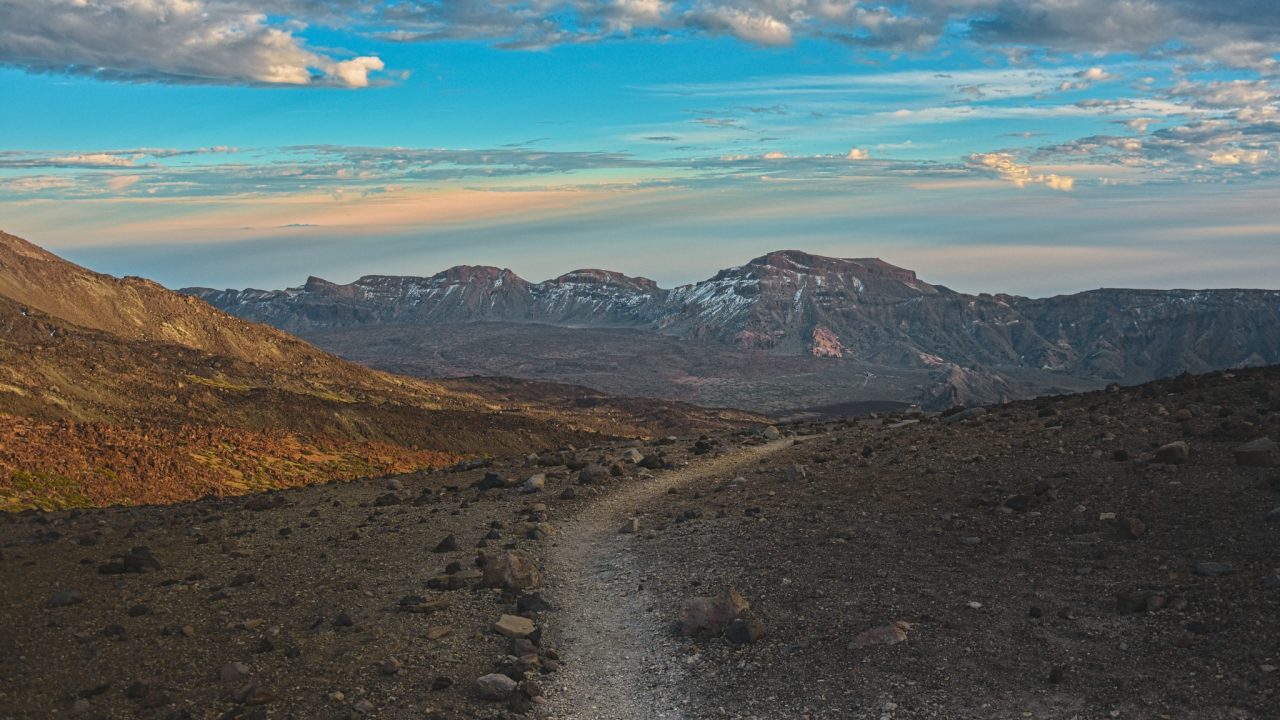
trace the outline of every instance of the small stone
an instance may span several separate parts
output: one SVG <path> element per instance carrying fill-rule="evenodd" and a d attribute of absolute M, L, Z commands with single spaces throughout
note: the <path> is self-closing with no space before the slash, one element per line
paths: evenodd
<path fill-rule="evenodd" d="M 599 464 L 590 464 L 581 469 L 579 473 L 578 480 L 579 484 L 587 485 L 592 484 L 606 480 L 611 476 L 609 469 Z"/>
<path fill-rule="evenodd" d="M 632 517 L 623 523 L 618 532 L 621 534 L 633 534 L 639 532 L 640 528 L 640 524 L 639 519 Z"/>
<path fill-rule="evenodd" d="M 138 604 L 130 607 L 127 612 L 129 617 L 140 617 L 149 614 L 151 611 L 150 607 L 144 604 Z"/>
<path fill-rule="evenodd" d="M 1133 591 L 1120 593 L 1116 595 L 1116 609 L 1119 614 L 1130 614 L 1139 613 L 1145 611 L 1151 594 L 1143 591 Z"/>
<path fill-rule="evenodd" d="M 767 440 L 778 440 L 781 436 L 781 431 L 779 431 L 777 427 L 771 426 L 766 426 L 761 432 L 762 437 Z"/>
<path fill-rule="evenodd" d="M 333 619 L 332 624 L 335 627 L 350 627 L 354 625 L 354 620 L 346 611 L 341 612 Z"/>
<path fill-rule="evenodd" d="M 851 650 L 875 645 L 891 645 L 906 641 L 908 637 L 908 632 L 914 624 L 903 621 L 896 621 L 891 623 L 866 630 L 854 636 L 849 643 Z"/>
<path fill-rule="evenodd" d="M 521 492 L 526 493 L 534 493 L 542 491 L 545 487 L 546 481 L 546 475 L 541 473 L 533 475 L 525 480 L 520 487 Z"/>
<path fill-rule="evenodd" d="M 494 631 L 509 638 L 526 638 L 534 632 L 536 628 L 535 623 L 530 619 L 519 616 L 503 614 L 493 627 Z"/>
<path fill-rule="evenodd" d="M 1157 449 L 1154 455 L 1153 462 L 1161 464 L 1182 464 L 1188 461 L 1190 446 L 1184 441 L 1176 441 L 1167 444 Z"/>
<path fill-rule="evenodd" d="M 1030 507 L 1031 499 L 1028 495 L 1020 494 L 1008 498 L 1004 503 L 1006 507 L 1018 512 L 1026 512 Z"/>
<path fill-rule="evenodd" d="M 375 710 L 375 706 L 369 701 L 365 699 L 361 699 L 353 704 L 352 708 L 356 713 L 364 715 L 372 714 Z"/>
<path fill-rule="evenodd" d="M 64 607 L 81 603 L 85 600 L 84 596 L 79 590 L 65 590 L 54 594 L 47 602 L 46 606 L 50 608 L 57 608 Z"/>
<path fill-rule="evenodd" d="M 400 672 L 402 668 L 401 662 L 397 659 L 393 657 L 389 657 L 380 664 L 379 671 L 381 674 L 389 676 L 394 675 Z"/>
<path fill-rule="evenodd" d="M 472 484 L 472 487 L 483 492 L 488 490 L 504 488 L 507 484 L 506 479 L 500 474 L 493 472 L 486 472 L 485 476 L 481 479 Z"/>
<path fill-rule="evenodd" d="M 493 701 L 504 701 L 517 689 L 517 683 L 508 676 L 497 673 L 492 673 L 476 679 L 474 687 L 477 695 L 483 699 Z"/>
<path fill-rule="evenodd" d="M 231 662 L 224 665 L 219 672 L 219 677 L 222 682 L 226 683 L 237 682 L 243 680 L 249 676 L 250 672 L 249 666 L 240 662 Z"/>
<path fill-rule="evenodd" d="M 1132 517 L 1127 517 L 1120 523 L 1119 530 L 1121 536 L 1130 539 L 1137 539 L 1143 537 L 1147 531 L 1146 525 L 1139 519 Z"/>
<path fill-rule="evenodd" d="M 393 492 L 382 495 L 376 498 L 373 504 L 376 507 L 387 507 L 397 505 L 402 502 L 400 496 Z"/>
<path fill-rule="evenodd" d="M 1052 667 L 1048 676 L 1048 682 L 1052 684 L 1059 684 L 1064 681 L 1066 674 L 1065 668 L 1061 666 Z"/>
<path fill-rule="evenodd" d="M 745 616 L 735 619 L 725 631 L 726 638 L 735 644 L 749 644 L 755 642 L 764 636 L 765 628 L 764 623 L 748 611 Z"/>
<path fill-rule="evenodd" d="M 261 686 L 257 681 L 250 681 L 247 685 L 240 689 L 235 695 L 235 699 L 239 702 L 247 706 L 251 706 L 262 705 L 270 702 L 273 698 L 272 694 Z"/>
<path fill-rule="evenodd" d="M 419 614 L 430 614 L 448 608 L 450 603 L 448 597 L 439 597 L 431 600 L 418 596 L 406 596 L 399 601 L 399 609 L 404 612 Z"/>
<path fill-rule="evenodd" d="M 555 609 L 544 597 L 537 593 L 526 593 L 520 595 L 517 599 L 517 610 L 522 613 L 534 613 L 547 611 Z"/>
<path fill-rule="evenodd" d="M 1207 577 L 1215 577 L 1228 574 L 1232 571 L 1232 567 L 1228 564 L 1217 562 L 1208 561 L 1197 563 L 1194 568 L 1194 574 Z"/>
<path fill-rule="evenodd" d="M 457 551 L 459 548 L 458 542 L 455 536 L 451 534 L 440 541 L 432 552 L 441 553 Z"/>
<path fill-rule="evenodd" d="M 1280 507 L 1277 507 L 1269 512 L 1266 516 L 1266 522 L 1273 524 L 1280 524 Z"/>
<path fill-rule="evenodd" d="M 451 628 L 447 626 L 432 626 L 427 628 L 424 634 L 425 638 L 432 641 L 438 640 L 448 636 L 451 632 Z"/>
<path fill-rule="evenodd" d="M 953 424 L 982 417 L 987 414 L 987 410 L 983 406 L 965 409 L 945 417 L 942 421 L 945 424 Z"/>
<path fill-rule="evenodd" d="M 387 481 L 386 486 L 387 489 L 392 492 L 399 492 L 403 490 L 403 484 L 399 478 L 392 478 Z"/>
<path fill-rule="evenodd" d="M 1239 446 L 1232 451 L 1237 464 L 1255 467 L 1271 467 L 1277 464 L 1276 460 L 1278 444 L 1269 438 L 1262 437 Z"/>
<path fill-rule="evenodd" d="M 446 676 L 436 676 L 431 683 L 431 690 L 435 692 L 446 690 L 454 685 L 454 681 L 450 678 Z"/>

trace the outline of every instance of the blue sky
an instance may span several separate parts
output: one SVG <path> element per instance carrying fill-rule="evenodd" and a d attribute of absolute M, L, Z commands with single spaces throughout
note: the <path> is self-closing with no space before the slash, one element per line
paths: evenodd
<path fill-rule="evenodd" d="M 673 284 L 695 280 L 769 250 L 793 247 L 831 255 L 882 257 L 956 289 L 1048 294 L 1105 286 L 1275 286 L 1280 273 L 1280 5 L 1259 0 L 910 0 L 889 5 L 851 0 L 483 0 L 378 2 L 357 0 L 0 0 L 0 226 L 101 271 L 150 276 L 168 285 L 280 287 L 299 284 L 309 273 L 344 282 L 364 273 L 428 274 L 457 263 L 497 263 L 536 281 L 579 266 L 603 266 Z"/>

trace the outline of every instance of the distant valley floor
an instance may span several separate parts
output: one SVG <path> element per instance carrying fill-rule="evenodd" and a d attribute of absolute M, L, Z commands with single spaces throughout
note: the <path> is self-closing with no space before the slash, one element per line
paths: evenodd
<path fill-rule="evenodd" d="M 614 395 L 684 401 L 707 407 L 729 407 L 790 419 L 853 416 L 921 404 L 940 409 L 965 399 L 1005 395 L 1009 399 L 1101 389 L 1105 382 L 1030 368 L 999 368 L 1001 388 L 992 388 L 988 372 L 968 374 L 953 368 L 932 369 L 882 365 L 832 358 L 779 354 L 669 336 L 647 330 L 624 328 L 569 328 L 543 324 L 496 322 L 472 322 L 429 325 L 375 325 L 299 331 L 302 338 L 341 357 L 387 371 L 430 379 L 486 375 L 581 385 Z M 956 384 L 959 393 L 938 392 Z"/>

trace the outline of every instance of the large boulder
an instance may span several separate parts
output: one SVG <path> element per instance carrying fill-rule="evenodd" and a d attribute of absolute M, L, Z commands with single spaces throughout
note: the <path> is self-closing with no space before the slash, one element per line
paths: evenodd
<path fill-rule="evenodd" d="M 1189 453 L 1190 449 L 1187 443 L 1183 441 L 1176 441 L 1162 446 L 1156 450 L 1152 461 L 1159 464 L 1185 464 L 1189 458 Z"/>
<path fill-rule="evenodd" d="M 681 633 L 687 636 L 696 636 L 703 635 L 716 636 L 722 634 L 738 619 L 743 617 L 750 609 L 749 603 L 734 589 L 728 588 L 720 596 L 710 597 L 694 597 L 687 601 L 681 613 L 679 623 Z"/>
<path fill-rule="evenodd" d="M 578 482 L 585 485 L 604 481 L 610 478 L 611 474 L 609 469 L 599 464 L 589 464 L 581 469 L 579 473 Z"/>
<path fill-rule="evenodd" d="M 497 701 L 505 701 L 517 688 L 517 683 L 506 675 L 498 673 L 492 673 L 480 677 L 475 681 L 474 688 L 477 695 L 484 700 Z"/>
<path fill-rule="evenodd" d="M 483 568 L 481 583 L 484 587 L 502 588 L 510 590 L 523 590 L 539 586 L 541 579 L 541 575 L 533 559 L 526 553 L 519 551 L 511 551 L 491 556 L 486 556 Z"/>
<path fill-rule="evenodd" d="M 1277 450 L 1280 446 L 1273 439 L 1262 437 L 1239 446 L 1232 451 L 1237 464 L 1256 467 L 1271 467 L 1276 465 Z"/>

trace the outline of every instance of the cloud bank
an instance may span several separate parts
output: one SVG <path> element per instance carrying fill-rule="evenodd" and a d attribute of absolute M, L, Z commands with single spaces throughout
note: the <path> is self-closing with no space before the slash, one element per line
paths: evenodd
<path fill-rule="evenodd" d="M 374 84 L 385 63 L 371 50 L 348 57 L 314 48 L 304 39 L 309 29 L 319 27 L 343 33 L 349 44 L 366 47 L 381 42 L 483 41 L 502 48 L 533 49 L 618 39 L 724 35 L 758 46 L 785 46 L 809 38 L 874 50 L 923 52 L 947 37 L 1019 58 L 1037 50 L 1052 53 L 1147 53 L 1273 74 L 1280 72 L 1280 5 L 1272 0 L 922 0 L 883 2 L 861 0 L 305 0 L 0 0 L 0 64 L 37 72 L 69 73 L 116 81 L 362 88 Z M 1073 81 L 1081 87 L 1109 78 L 1100 70 Z"/>

